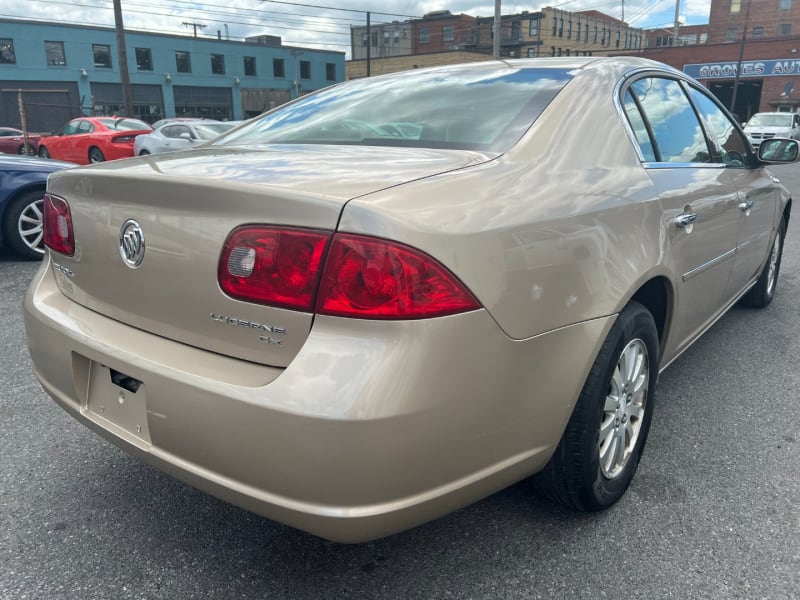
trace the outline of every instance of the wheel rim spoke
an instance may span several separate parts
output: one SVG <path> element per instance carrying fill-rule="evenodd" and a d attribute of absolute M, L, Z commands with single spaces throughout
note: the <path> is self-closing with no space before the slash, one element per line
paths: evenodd
<path fill-rule="evenodd" d="M 43 204 L 43 199 L 39 199 L 25 207 L 18 220 L 17 228 L 20 238 L 27 247 L 40 254 L 44 253 L 43 243 L 43 216 L 42 212 Z"/>
<path fill-rule="evenodd" d="M 776 235 L 775 239 L 769 259 L 767 286 L 767 294 L 771 295 L 775 284 L 777 271 L 777 267 L 780 250 L 781 234 L 780 229 Z"/>
<path fill-rule="evenodd" d="M 637 338 L 628 343 L 619 355 L 616 365 L 612 373 L 603 407 L 603 413 L 599 429 L 598 442 L 599 463 L 603 475 L 609 479 L 619 476 L 626 466 L 637 443 L 646 408 L 647 393 L 649 385 L 649 360 L 647 348 L 642 340 Z"/>

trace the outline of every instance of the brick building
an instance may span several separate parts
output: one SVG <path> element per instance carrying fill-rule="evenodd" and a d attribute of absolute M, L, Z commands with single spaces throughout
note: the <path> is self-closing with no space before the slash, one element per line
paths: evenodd
<path fill-rule="evenodd" d="M 476 17 L 464 14 L 455 15 L 448 10 L 441 10 L 428 13 L 421 19 L 411 20 L 412 30 L 412 54 L 418 54 L 435 53 L 452 50 L 463 50 L 465 45 L 473 41 L 477 23 Z"/>
<path fill-rule="evenodd" d="M 673 47 L 646 47 L 644 56 L 667 63 L 693 76 L 706 86 L 730 109 L 735 95 L 735 105 L 731 109 L 743 122 L 756 112 L 775 111 L 797 112 L 800 108 L 800 0 L 712 0 L 709 18 L 708 43 Z M 741 53 L 741 69 L 738 63 Z"/>

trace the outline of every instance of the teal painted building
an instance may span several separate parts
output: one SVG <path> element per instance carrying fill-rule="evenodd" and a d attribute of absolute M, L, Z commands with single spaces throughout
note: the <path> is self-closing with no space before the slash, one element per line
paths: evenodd
<path fill-rule="evenodd" d="M 163 117 L 203 117 L 224 120 L 237 120 L 252 117 L 298 96 L 344 80 L 344 52 L 282 46 L 278 36 L 258 36 L 239 41 L 210 37 L 194 37 L 125 30 L 125 43 L 135 116 L 151 123 Z M 18 96 L 21 89 L 29 130 L 34 131 L 55 131 L 71 118 L 82 115 L 104 115 L 123 114 L 123 100 L 115 29 L 0 18 L 0 125 L 20 127 Z"/>

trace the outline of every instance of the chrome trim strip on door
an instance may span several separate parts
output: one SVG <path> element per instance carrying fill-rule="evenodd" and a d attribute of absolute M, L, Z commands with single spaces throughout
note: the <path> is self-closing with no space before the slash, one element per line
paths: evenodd
<path fill-rule="evenodd" d="M 682 281 L 686 281 L 698 274 L 708 269 L 725 260 L 734 256 L 736 252 L 736 248 L 734 248 L 721 255 L 701 265 L 682 275 Z"/>

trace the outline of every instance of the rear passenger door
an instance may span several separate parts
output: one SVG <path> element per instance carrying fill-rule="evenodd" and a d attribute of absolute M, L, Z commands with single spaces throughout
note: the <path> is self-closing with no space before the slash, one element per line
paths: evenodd
<path fill-rule="evenodd" d="M 665 354 L 681 351 L 721 313 L 730 301 L 730 281 L 736 249 L 738 224 L 737 190 L 732 178 L 714 149 L 681 80 L 654 75 L 641 77 L 629 84 L 622 97 L 624 107 L 640 150 L 643 162 L 659 195 L 663 212 L 662 246 L 667 267 L 673 274 L 674 291 L 673 322 Z"/>

